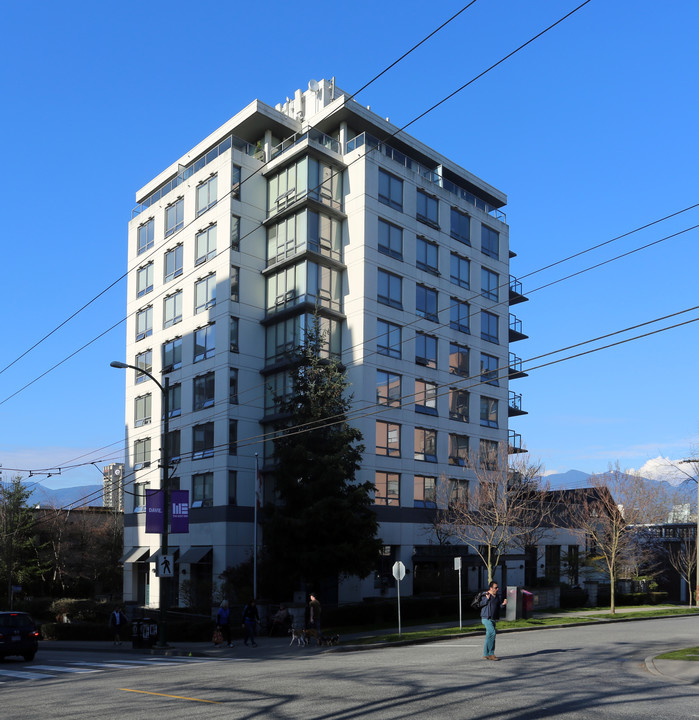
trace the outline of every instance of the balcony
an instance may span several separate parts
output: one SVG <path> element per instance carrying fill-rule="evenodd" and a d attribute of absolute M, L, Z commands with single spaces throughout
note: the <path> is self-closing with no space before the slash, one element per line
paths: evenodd
<path fill-rule="evenodd" d="M 529 298 L 522 294 L 522 283 L 515 277 L 510 274 L 509 281 L 509 306 L 529 301 Z"/>
<path fill-rule="evenodd" d="M 523 378 L 528 376 L 528 374 L 522 370 L 522 360 L 515 353 L 509 352 L 508 371 L 508 377 L 510 380 Z"/>
<path fill-rule="evenodd" d="M 522 416 L 528 414 L 528 412 L 522 409 L 522 398 L 521 394 L 517 394 L 513 391 L 509 391 L 508 410 L 508 417 Z"/>
<path fill-rule="evenodd" d="M 520 434 L 512 430 L 508 430 L 508 454 L 513 454 L 524 453 L 528 452 L 522 446 L 522 438 Z"/>
<path fill-rule="evenodd" d="M 305 140 L 310 140 L 335 153 L 341 154 L 341 147 L 339 141 L 315 129 L 311 128 L 306 131 L 301 133 L 297 133 L 285 139 L 280 143 L 271 149 L 271 159 L 275 159 L 282 154 Z"/>
<path fill-rule="evenodd" d="M 529 336 L 522 332 L 522 322 L 514 314 L 510 313 L 509 316 L 509 342 L 513 342 L 528 339 Z"/>

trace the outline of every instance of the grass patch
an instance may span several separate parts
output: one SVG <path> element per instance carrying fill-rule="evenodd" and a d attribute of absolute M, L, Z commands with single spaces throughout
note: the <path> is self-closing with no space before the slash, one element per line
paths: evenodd
<path fill-rule="evenodd" d="M 691 615 L 696 615 L 698 612 L 696 608 L 684 608 L 656 606 L 650 606 L 654 609 L 641 612 L 624 612 L 624 610 L 618 611 L 613 614 L 609 613 L 599 614 L 592 616 L 598 619 L 610 620 L 619 619 L 639 619 L 674 616 Z"/>
<path fill-rule="evenodd" d="M 657 659 L 682 660 L 699 661 L 699 647 L 692 647 L 690 648 L 669 652 L 657 656 Z"/>

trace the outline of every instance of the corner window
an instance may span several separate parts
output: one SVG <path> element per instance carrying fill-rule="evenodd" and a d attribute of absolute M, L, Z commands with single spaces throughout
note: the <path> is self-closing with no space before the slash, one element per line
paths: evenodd
<path fill-rule="evenodd" d="M 438 216 L 438 208 L 439 204 L 436 198 L 419 189 L 417 191 L 417 211 L 416 215 L 418 220 L 435 228 L 439 229 Z"/>
<path fill-rule="evenodd" d="M 233 456 L 237 455 L 237 435 L 238 421 L 235 419 L 229 419 L 228 454 Z"/>
<path fill-rule="evenodd" d="M 217 203 L 217 175 L 213 175 L 198 185 L 196 189 L 196 215 L 198 216 L 202 214 L 211 207 Z"/>
<path fill-rule="evenodd" d="M 237 471 L 228 471 L 228 505 L 237 506 Z"/>
<path fill-rule="evenodd" d="M 230 239 L 231 249 L 238 251 L 240 247 L 240 217 L 233 215 L 231 217 L 231 228 Z"/>
<path fill-rule="evenodd" d="M 240 268 L 236 266 L 231 266 L 231 273 L 230 277 L 231 285 L 231 300 L 234 302 L 239 302 L 240 296 Z"/>
<path fill-rule="evenodd" d="M 238 368 L 229 368 L 229 402 L 232 404 L 238 404 Z"/>
<path fill-rule="evenodd" d="M 380 219 L 378 221 L 378 249 L 381 253 L 392 257 L 399 260 L 403 260 L 402 245 L 402 229 L 399 227 Z"/>
<path fill-rule="evenodd" d="M 240 166 L 233 164 L 232 167 L 232 174 L 231 197 L 235 199 L 240 199 L 241 175 L 242 170 Z"/>
<path fill-rule="evenodd" d="M 395 176 L 379 168 L 379 187 L 378 198 L 379 202 L 399 211 L 403 210 L 403 201 L 402 197 L 403 191 L 403 181 Z"/>
<path fill-rule="evenodd" d="M 230 320 L 229 339 L 230 347 L 230 351 L 235 353 L 239 352 L 239 342 L 238 338 L 239 330 L 239 318 L 231 316 Z"/>
<path fill-rule="evenodd" d="M 140 254 L 150 248 L 154 245 L 154 219 L 151 218 L 137 228 L 137 254 Z"/>
<path fill-rule="evenodd" d="M 183 227 L 184 198 L 179 198 L 173 203 L 165 208 L 165 237 L 167 237 Z"/>

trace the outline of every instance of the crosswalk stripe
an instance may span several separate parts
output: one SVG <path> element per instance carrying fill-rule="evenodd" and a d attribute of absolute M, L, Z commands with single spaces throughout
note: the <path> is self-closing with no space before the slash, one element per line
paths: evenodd
<path fill-rule="evenodd" d="M 45 674 L 35 673 L 24 671 L 15 671 L 0 669 L 0 675 L 10 677 L 25 679 L 44 679 L 51 678 L 56 676 L 49 674 Z"/>
<path fill-rule="evenodd" d="M 80 668 L 75 668 L 59 666 L 39 665 L 32 664 L 31 667 L 32 670 L 45 670 L 58 672 L 71 673 L 89 673 L 100 672 L 96 669 Z"/>
<path fill-rule="evenodd" d="M 97 662 L 75 661 L 70 661 L 69 665 L 89 666 L 101 668 L 108 668 L 127 669 L 133 666 L 121 663 Z"/>

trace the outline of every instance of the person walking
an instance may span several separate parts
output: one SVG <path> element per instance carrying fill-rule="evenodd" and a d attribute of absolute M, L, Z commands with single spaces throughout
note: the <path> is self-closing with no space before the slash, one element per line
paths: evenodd
<path fill-rule="evenodd" d="M 122 645 L 121 634 L 128 625 L 128 620 L 121 607 L 116 607 L 110 615 L 109 627 L 113 635 L 113 645 Z"/>
<path fill-rule="evenodd" d="M 317 635 L 316 638 L 318 644 L 321 645 L 321 605 L 315 594 L 311 593 L 310 595 L 309 610 L 309 630 L 315 630 Z"/>
<path fill-rule="evenodd" d="M 252 647 L 257 647 L 255 640 L 255 633 L 256 625 L 259 621 L 259 615 L 255 600 L 253 597 L 243 609 L 242 618 L 242 624 L 244 632 L 244 645 L 248 647 L 248 640 L 250 640 Z"/>
<path fill-rule="evenodd" d="M 228 600 L 224 600 L 221 604 L 217 614 L 216 622 L 218 627 L 220 628 L 223 639 L 229 648 L 233 647 L 231 640 L 230 613 Z"/>
<path fill-rule="evenodd" d="M 495 581 L 490 581 L 488 590 L 483 595 L 480 602 L 481 614 L 481 621 L 486 630 L 483 658 L 489 660 L 497 661 L 501 658 L 495 657 L 496 624 L 500 617 L 500 608 L 506 606 L 508 600 L 501 598 L 498 585 Z"/>

